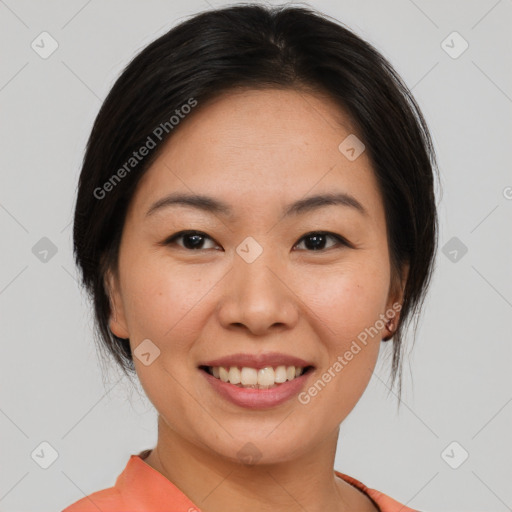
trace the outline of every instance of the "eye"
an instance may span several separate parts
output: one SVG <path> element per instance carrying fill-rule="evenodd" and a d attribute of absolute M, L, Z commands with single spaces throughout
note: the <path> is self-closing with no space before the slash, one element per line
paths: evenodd
<path fill-rule="evenodd" d="M 330 238 L 336 242 L 336 243 L 326 248 L 328 249 L 334 247 L 337 245 L 351 246 L 344 238 L 340 236 L 333 233 L 319 231 L 317 232 L 312 232 L 307 234 L 302 237 L 300 242 L 294 247 L 296 247 L 301 244 L 303 239 L 305 242 L 305 247 L 313 251 L 326 250 L 325 243 L 326 239 Z"/>
<path fill-rule="evenodd" d="M 298 247 L 301 243 L 305 243 L 305 248 L 309 251 L 320 251 L 341 245 L 344 246 L 353 247 L 348 241 L 342 237 L 333 233 L 321 231 L 311 232 L 303 236 L 295 246 Z M 213 247 L 204 247 L 205 240 L 209 240 L 213 243 L 213 239 L 203 232 L 192 230 L 178 232 L 167 239 L 161 244 L 166 245 L 176 244 L 185 249 L 190 250 L 199 250 L 214 249 L 219 246 L 214 243 Z M 326 240 L 330 238 L 336 243 L 326 247 Z M 183 243 L 178 243 L 179 240 L 183 240 Z"/>
<path fill-rule="evenodd" d="M 165 240 L 163 244 L 166 245 L 176 243 L 177 240 L 183 239 L 183 244 L 177 244 L 185 249 L 192 250 L 210 249 L 207 247 L 203 247 L 205 239 L 214 240 L 204 233 L 199 231 L 194 231 L 190 230 L 180 232 L 173 235 L 169 238 Z M 214 243 L 214 247 L 210 247 L 211 248 L 218 247 Z"/>

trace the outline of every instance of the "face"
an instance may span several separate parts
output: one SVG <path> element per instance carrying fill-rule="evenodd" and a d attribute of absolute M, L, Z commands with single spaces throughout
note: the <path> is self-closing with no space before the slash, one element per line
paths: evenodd
<path fill-rule="evenodd" d="M 392 286 L 384 207 L 370 161 L 365 152 L 354 160 L 338 149 L 341 142 L 354 132 L 346 115 L 328 99 L 289 90 L 248 90 L 229 93 L 207 104 L 198 106 L 181 124 L 139 184 L 128 211 L 121 240 L 118 278 L 107 277 L 114 309 L 109 325 L 116 335 L 130 340 L 137 373 L 144 389 L 170 432 L 204 449 L 232 459 L 240 458 L 251 442 L 262 464 L 291 460 L 315 448 L 338 427 L 364 393 L 377 360 L 381 339 L 389 333 L 382 320 L 387 313 L 398 319 L 396 303 L 401 299 Z M 160 201 L 177 193 L 210 197 L 201 203 Z M 337 195 L 340 201 L 308 200 L 326 194 Z"/>

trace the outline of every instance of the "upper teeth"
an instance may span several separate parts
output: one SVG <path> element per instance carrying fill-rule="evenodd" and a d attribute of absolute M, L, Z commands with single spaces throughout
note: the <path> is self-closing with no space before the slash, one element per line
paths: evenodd
<path fill-rule="evenodd" d="M 210 367 L 214 377 L 218 378 L 224 382 L 229 382 L 236 385 L 268 387 L 276 384 L 280 384 L 300 376 L 303 371 L 303 367 L 287 366 L 282 365 L 275 368 L 271 367 L 266 367 L 261 369 L 257 369 L 249 367 L 242 367 L 241 369 L 235 366 L 231 367 Z"/>

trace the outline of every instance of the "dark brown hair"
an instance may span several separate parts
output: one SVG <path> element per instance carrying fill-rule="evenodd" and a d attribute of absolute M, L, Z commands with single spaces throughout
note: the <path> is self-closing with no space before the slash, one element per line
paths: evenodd
<path fill-rule="evenodd" d="M 353 120 L 371 161 L 384 202 L 387 223 L 393 282 L 397 282 L 406 263 L 410 266 L 404 293 L 400 320 L 393 339 L 392 384 L 399 377 L 399 397 L 401 392 L 401 362 L 404 328 L 420 311 L 431 277 L 437 245 L 438 224 L 434 191 L 434 179 L 437 166 L 432 142 L 425 120 L 411 93 L 388 61 L 373 47 L 340 23 L 309 8 L 279 6 L 235 5 L 230 7 L 202 12 L 179 24 L 147 46 L 128 64 L 108 94 L 97 116 L 87 145 L 79 182 L 74 222 L 74 254 L 84 285 L 94 304 L 96 330 L 101 347 L 109 352 L 127 374 L 133 374 L 134 368 L 129 342 L 112 334 L 109 328 L 110 303 L 103 281 L 108 268 L 117 273 L 118 251 L 127 208 L 139 181 L 173 132 L 169 121 L 176 111 L 193 99 L 198 110 L 209 99 L 237 87 L 252 88 L 282 88 L 317 91 L 331 97 Z M 128 172 L 120 172 L 135 151 L 145 144 L 157 126 L 165 126 L 154 139 L 158 146 Z M 108 187 L 108 196 L 97 192 L 116 175 L 123 177 Z"/>

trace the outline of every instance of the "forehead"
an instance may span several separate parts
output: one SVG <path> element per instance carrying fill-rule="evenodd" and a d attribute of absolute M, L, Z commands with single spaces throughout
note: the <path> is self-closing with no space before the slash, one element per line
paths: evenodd
<path fill-rule="evenodd" d="M 365 152 L 352 162 L 340 151 L 339 146 L 347 137 L 355 135 L 354 127 L 348 115 L 329 98 L 291 90 L 264 89 L 228 92 L 203 105 L 199 103 L 195 110 L 181 122 L 139 184 L 131 206 L 141 212 L 165 194 L 175 191 L 213 196 L 223 199 L 241 210 L 259 210 L 273 203 L 286 204 L 305 196 L 332 191 L 343 191 L 359 197 L 369 211 L 379 207 L 380 198 L 370 160 Z"/>

